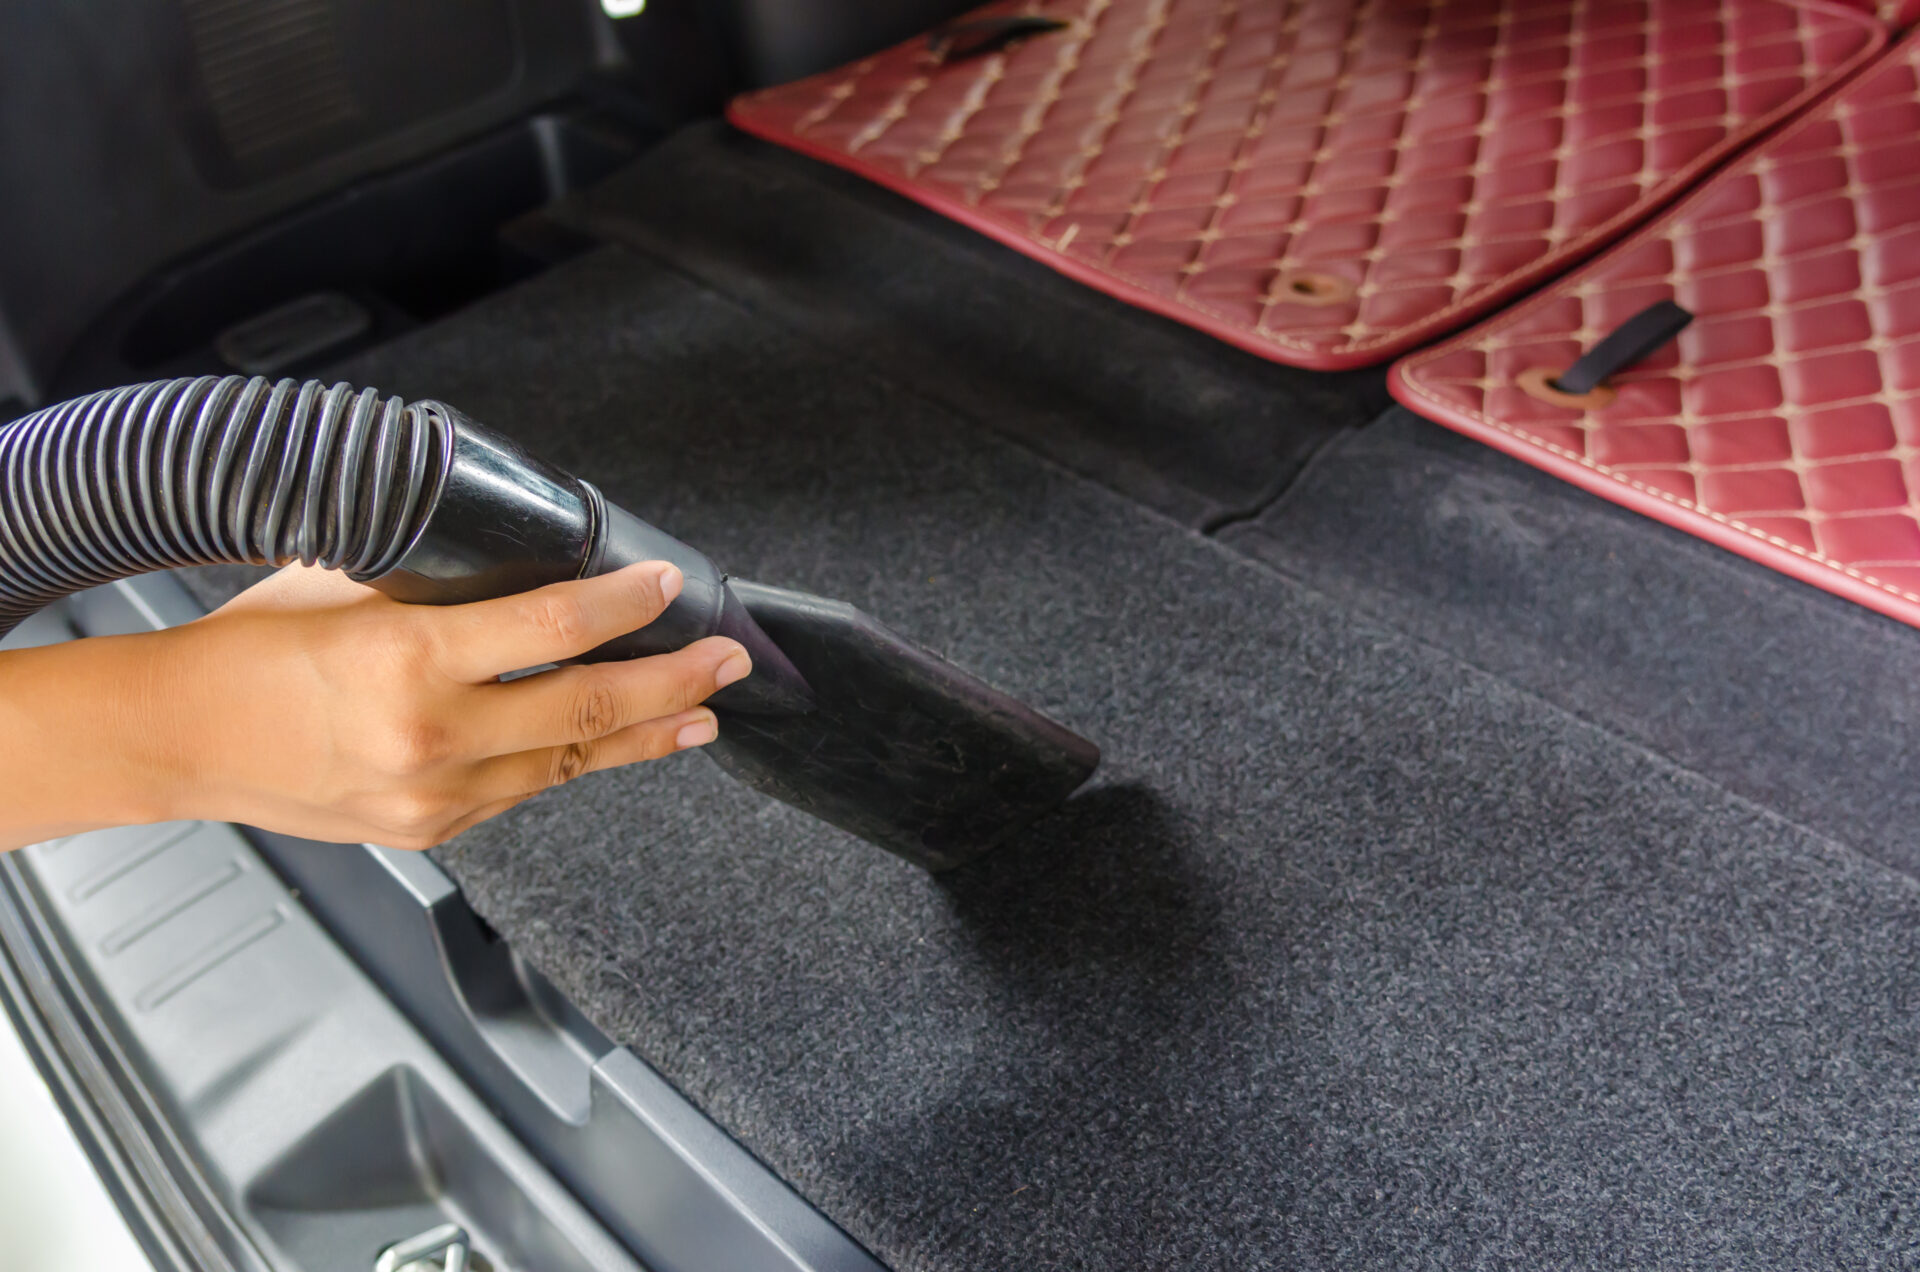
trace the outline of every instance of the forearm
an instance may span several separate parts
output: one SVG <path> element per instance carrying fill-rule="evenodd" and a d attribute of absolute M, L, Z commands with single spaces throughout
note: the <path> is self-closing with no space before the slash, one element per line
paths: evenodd
<path fill-rule="evenodd" d="M 168 754 L 178 709 L 167 709 L 166 636 L 157 634 L 90 639 L 0 654 L 0 851 L 92 829 L 168 820 L 178 814 L 172 806 Z"/>

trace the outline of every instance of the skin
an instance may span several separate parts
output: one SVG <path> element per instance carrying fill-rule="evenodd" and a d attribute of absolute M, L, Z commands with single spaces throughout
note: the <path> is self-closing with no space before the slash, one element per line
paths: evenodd
<path fill-rule="evenodd" d="M 501 674 L 569 659 L 654 620 L 678 594 L 683 579 L 673 566 L 656 562 L 494 601 L 445 607 L 403 605 L 331 571 L 290 566 L 199 621 L 165 631 L 0 653 L 0 850 L 110 826 L 192 819 L 231 821 L 329 842 L 370 842 L 409 850 L 431 847 L 546 790 L 591 772 L 659 758 L 715 739 L 718 723 L 702 701 L 752 670 L 744 648 L 718 636 L 658 657 L 556 669 L 502 683 Z"/>

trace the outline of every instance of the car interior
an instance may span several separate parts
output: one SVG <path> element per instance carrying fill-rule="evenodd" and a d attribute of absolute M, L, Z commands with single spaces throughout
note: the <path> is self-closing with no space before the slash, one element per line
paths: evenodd
<path fill-rule="evenodd" d="M 1005 731 L 969 737 L 998 775 L 1022 770 L 1029 710 L 1077 759 L 989 849 L 924 854 L 796 793 L 799 746 L 748 763 L 686 754 L 569 783 L 422 855 L 199 822 L 101 831 L 0 856 L 0 1000 L 158 1270 L 977 1272 L 984 1269 L 1779 1268 L 1912 1266 L 1920 1253 L 1920 10 L 1915 0 L 427 0 L 60 0 L 0 12 L 0 420 L 60 422 L 122 385 L 323 380 L 447 405 L 709 557 L 811 680 L 840 676 L 775 621 L 774 588 L 846 601 L 992 699 Z M 204 615 L 272 571 L 242 551 L 37 600 L 9 645 L 152 629 Z M 0 441 L 0 506 L 46 476 Z M 0 568 L 37 560 L 0 511 Z"/>

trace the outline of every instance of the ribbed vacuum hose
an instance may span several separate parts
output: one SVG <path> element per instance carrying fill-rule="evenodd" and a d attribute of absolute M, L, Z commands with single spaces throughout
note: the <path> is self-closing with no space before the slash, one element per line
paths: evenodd
<path fill-rule="evenodd" d="M 0 428 L 0 636 L 36 611 L 70 593 L 153 570 L 222 563 L 321 565 L 364 580 L 385 574 L 399 562 L 431 513 L 451 445 L 452 423 L 438 403 L 413 404 L 346 385 L 232 376 L 163 381 L 106 391 L 43 410 Z"/>

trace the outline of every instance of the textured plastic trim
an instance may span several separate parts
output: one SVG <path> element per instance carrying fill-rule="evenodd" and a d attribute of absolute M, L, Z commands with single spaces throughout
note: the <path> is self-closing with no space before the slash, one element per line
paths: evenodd
<path fill-rule="evenodd" d="M 528 1150 L 654 1272 L 884 1272 L 883 1266 L 628 1049 L 615 1046 L 481 923 L 454 882 L 430 857 L 364 845 L 320 845 L 249 830 L 251 843 L 320 924 Z M 205 612 L 172 576 L 151 573 L 71 598 L 82 628 L 96 634 L 173 626 Z"/>

